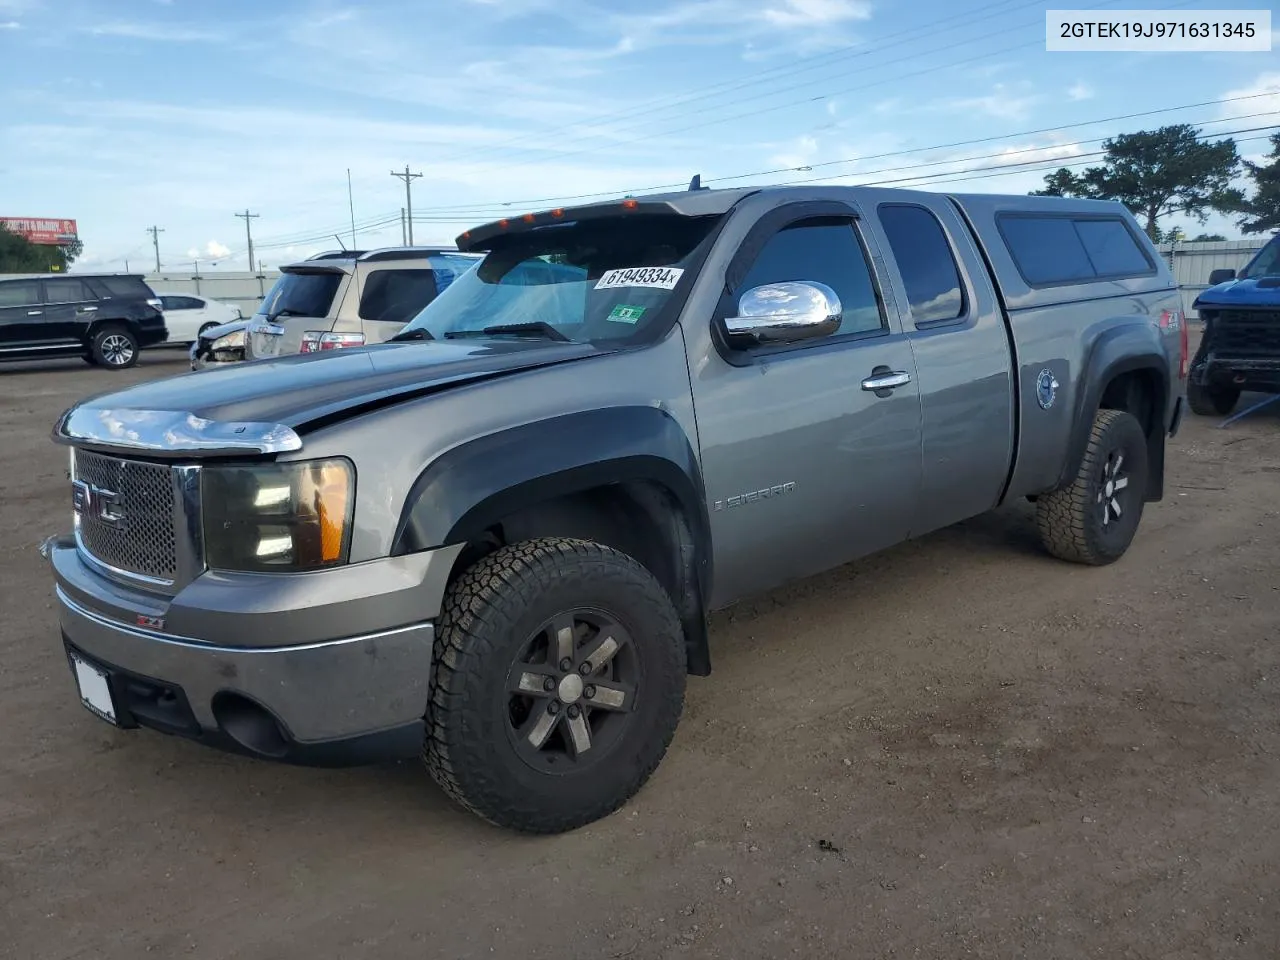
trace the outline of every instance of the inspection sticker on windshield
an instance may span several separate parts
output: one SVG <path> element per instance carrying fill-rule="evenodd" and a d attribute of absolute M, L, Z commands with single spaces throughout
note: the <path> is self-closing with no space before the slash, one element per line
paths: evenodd
<path fill-rule="evenodd" d="M 637 323 L 644 313 L 646 308 L 642 306 L 620 305 L 615 305 L 607 318 L 609 321 L 629 324 L 633 325 Z"/>
<path fill-rule="evenodd" d="M 597 282 L 594 290 L 632 287 L 645 287 L 672 290 L 684 272 L 683 268 L 665 267 L 639 267 L 609 270 L 605 272 Z"/>

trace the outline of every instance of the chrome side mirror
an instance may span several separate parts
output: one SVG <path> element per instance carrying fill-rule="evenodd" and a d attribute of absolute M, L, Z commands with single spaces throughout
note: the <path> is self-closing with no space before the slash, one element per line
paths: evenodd
<path fill-rule="evenodd" d="M 758 343 L 798 341 L 830 335 L 840 327 L 842 320 L 842 306 L 837 294 L 828 285 L 811 281 L 786 281 L 757 286 L 744 292 L 739 300 L 738 315 L 725 321 L 726 331 L 731 338 L 746 338 Z"/>

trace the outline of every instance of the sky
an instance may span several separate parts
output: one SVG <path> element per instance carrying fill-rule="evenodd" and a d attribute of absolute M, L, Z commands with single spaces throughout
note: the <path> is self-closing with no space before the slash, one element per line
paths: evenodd
<path fill-rule="evenodd" d="M 269 267 L 353 242 L 348 172 L 358 248 L 399 244 L 405 188 L 390 171 L 411 169 L 415 242 L 448 243 L 469 226 L 533 209 L 686 185 L 695 173 L 713 187 L 785 182 L 883 183 L 937 190 L 1026 193 L 1058 164 L 1089 164 L 1105 137 L 1176 122 L 1194 123 L 1209 136 L 1236 132 L 1241 154 L 1259 160 L 1280 120 L 1280 37 L 1270 53 L 1046 53 L 1045 9 L 1273 9 L 1271 2 L 1096 0 L 1068 4 L 1003 0 L 609 0 L 218 0 L 0 0 L 0 216 L 75 218 L 84 247 L 82 269 L 153 269 L 151 226 L 156 226 L 165 270 L 247 268 L 244 212 L 250 211 L 257 258 Z M 1162 225 L 1241 236 L 1229 219 L 1214 216 L 1207 225 L 1173 217 Z"/>

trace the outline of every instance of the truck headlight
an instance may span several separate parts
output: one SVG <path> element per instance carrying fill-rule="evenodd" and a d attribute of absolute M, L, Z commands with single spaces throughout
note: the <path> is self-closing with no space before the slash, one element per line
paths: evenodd
<path fill-rule="evenodd" d="M 201 491 L 206 562 L 210 568 L 243 571 L 278 572 L 313 570 L 348 562 L 354 500 L 354 466 L 343 457 L 322 460 L 248 465 L 209 466 L 202 470 Z"/>

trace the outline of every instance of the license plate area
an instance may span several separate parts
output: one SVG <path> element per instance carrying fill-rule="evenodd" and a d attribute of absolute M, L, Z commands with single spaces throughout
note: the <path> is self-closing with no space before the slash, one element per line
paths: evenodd
<path fill-rule="evenodd" d="M 73 652 L 68 652 L 81 701 L 86 708 L 101 719 L 113 725 L 120 725 L 108 674 L 81 658 Z"/>

